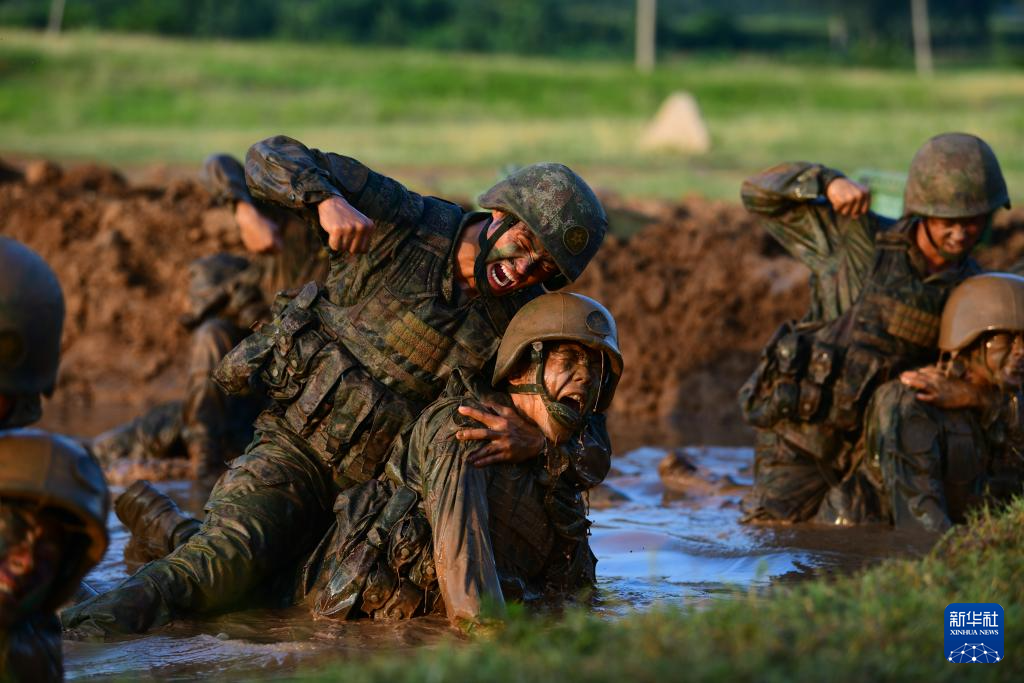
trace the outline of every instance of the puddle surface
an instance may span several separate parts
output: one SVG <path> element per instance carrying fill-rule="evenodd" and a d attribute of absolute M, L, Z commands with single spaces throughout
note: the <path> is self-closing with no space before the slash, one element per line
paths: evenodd
<path fill-rule="evenodd" d="M 641 446 L 616 459 L 606 484 L 627 499 L 593 511 L 592 546 L 598 558 L 599 597 L 596 612 L 611 617 L 658 604 L 707 604 L 777 582 L 795 581 L 826 573 L 846 573 L 889 557 L 922 555 L 934 540 L 897 533 L 887 528 L 841 529 L 814 527 L 750 527 L 739 524 L 741 489 L 734 486 L 694 496 L 667 491 L 657 475 L 657 465 L 666 450 Z M 304 608 L 286 610 L 251 610 L 210 620 L 178 623 L 152 634 L 114 643 L 65 642 L 65 666 L 69 681 L 113 677 L 169 679 L 253 679 L 380 651 L 404 652 L 453 637 L 444 619 L 428 618 L 394 624 L 313 621 Z M 713 475 L 733 477 L 734 482 L 749 485 L 750 448 L 685 448 L 696 464 Z M 126 574 L 122 553 L 128 534 L 111 513 L 112 544 L 103 562 L 86 579 L 98 591 L 112 587 Z M 198 514 L 206 494 L 187 482 L 166 482 L 159 485 L 186 509 Z"/>

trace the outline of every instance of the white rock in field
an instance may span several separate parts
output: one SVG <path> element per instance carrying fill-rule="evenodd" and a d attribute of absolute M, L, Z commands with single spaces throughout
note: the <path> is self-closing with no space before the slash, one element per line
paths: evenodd
<path fill-rule="evenodd" d="M 641 147 L 645 149 L 664 149 L 688 153 L 702 153 L 710 150 L 711 144 L 709 132 L 700 112 L 697 100 L 688 92 L 677 92 L 670 95 L 661 106 L 654 118 L 647 127 L 640 142 Z"/>

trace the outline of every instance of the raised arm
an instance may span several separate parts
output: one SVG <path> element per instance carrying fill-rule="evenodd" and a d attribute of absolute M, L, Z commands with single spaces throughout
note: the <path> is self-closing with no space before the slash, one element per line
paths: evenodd
<path fill-rule="evenodd" d="M 849 306 L 856 297 L 873 260 L 875 234 L 879 227 L 879 218 L 869 211 L 870 193 L 867 188 L 847 179 L 838 171 L 817 164 L 794 162 L 777 165 L 743 182 L 741 196 L 746 209 L 761 217 L 763 226 L 791 255 L 809 267 L 817 280 L 816 302 L 825 318 L 835 317 Z"/>
<path fill-rule="evenodd" d="M 381 232 L 390 232 L 395 226 L 411 224 L 422 213 L 423 199 L 392 179 L 377 173 L 353 158 L 309 148 L 300 142 L 286 136 L 276 136 L 254 144 L 247 153 L 245 170 L 248 187 L 255 198 L 296 210 L 309 209 L 321 227 L 329 234 L 329 247 L 357 253 L 369 250 L 371 241 Z"/>

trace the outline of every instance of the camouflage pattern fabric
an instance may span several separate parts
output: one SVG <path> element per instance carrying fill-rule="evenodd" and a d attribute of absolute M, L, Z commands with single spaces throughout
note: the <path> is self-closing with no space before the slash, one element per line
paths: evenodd
<path fill-rule="evenodd" d="M 537 236 L 559 268 L 560 274 L 544 283 L 549 290 L 557 289 L 576 280 L 599 249 L 607 231 L 607 218 L 602 205 L 586 182 L 565 165 L 554 163 L 536 163 L 514 172 L 481 195 L 478 200 L 480 206 L 489 209 L 498 209 L 511 214 L 526 223 Z"/>
<path fill-rule="evenodd" d="M 784 164 L 744 182 L 744 201 L 749 210 L 764 216 L 766 228 L 788 250 L 811 268 L 814 288 L 811 311 L 800 324 L 784 326 L 763 351 L 760 364 L 739 394 L 744 415 L 755 427 L 772 431 L 774 437 L 760 436 L 755 454 L 755 486 L 746 503 L 747 520 L 803 520 L 833 485 L 851 470 L 850 458 L 860 438 L 864 411 L 875 388 L 902 371 L 935 361 L 940 316 L 948 293 L 958 282 L 981 271 L 970 256 L 951 268 L 931 274 L 913 238 L 919 222 L 911 217 L 891 225 L 870 213 L 857 220 L 837 216 L 823 199 L 826 185 L 840 174 L 813 164 Z"/>
<path fill-rule="evenodd" d="M 377 224 L 368 254 L 333 254 L 324 292 L 313 283 L 274 305 L 278 315 L 233 350 L 216 371 L 220 385 L 244 391 L 258 375 L 274 402 L 257 421 L 257 435 L 245 453 L 232 462 L 211 496 L 201 530 L 164 559 L 149 564 L 117 588 L 66 613 L 65 625 L 93 633 L 142 631 L 177 617 L 243 607 L 268 594 L 267 582 L 294 572 L 321 540 L 332 521 L 332 503 L 340 491 L 379 475 L 391 442 L 422 408 L 438 396 L 457 365 L 474 372 L 488 362 L 513 312 L 540 289 L 487 300 L 466 298 L 454 284 L 454 254 L 460 229 L 468 218 L 457 205 L 420 195 L 346 157 L 310 150 L 291 138 L 277 137 L 255 144 L 247 158 L 248 181 L 254 198 L 309 212 L 305 205 L 339 193 Z M 587 425 L 593 440 L 556 449 L 554 457 L 566 462 L 594 462 L 593 449 L 609 450 L 604 422 L 596 418 Z M 270 594 L 291 601 L 292 593 Z"/>
<path fill-rule="evenodd" d="M 485 601 L 501 611 L 507 599 L 521 600 L 556 594 L 566 598 L 595 585 L 595 560 L 587 541 L 589 524 L 577 479 L 544 457 L 518 464 L 475 468 L 466 459 L 479 443 L 457 441 L 454 433 L 473 422 L 457 412 L 464 405 L 487 411 L 485 403 L 512 405 L 508 396 L 456 372 L 445 391 L 394 444 L 385 477 L 344 492 L 336 502 L 337 523 L 330 541 L 314 556 L 305 573 L 305 598 L 317 615 L 338 618 L 370 616 L 376 619 L 406 618 L 427 612 L 445 612 L 453 623 L 478 621 Z"/>
<path fill-rule="evenodd" d="M 897 526 L 943 532 L 954 523 L 963 522 L 968 511 L 983 504 L 1004 501 L 1021 492 L 1024 481 L 1024 452 L 1021 439 L 1022 425 L 1018 409 L 1020 396 L 1008 395 L 999 409 L 987 414 L 979 410 L 944 410 L 917 400 L 913 390 L 894 380 L 878 388 L 865 417 L 865 436 L 858 467 L 833 491 L 819 516 L 820 521 L 855 523 L 878 521 L 891 523 Z"/>
<path fill-rule="evenodd" d="M 996 156 L 987 143 L 975 136 L 962 133 L 945 133 L 931 138 L 917 152 L 911 163 L 904 194 L 904 214 L 953 218 L 990 214 L 1001 207 L 1010 208 L 1010 201 L 1006 184 Z"/>
<path fill-rule="evenodd" d="M 277 292 L 288 289 L 312 280 L 323 283 L 327 276 L 329 264 L 326 251 L 316 231 L 311 229 L 306 216 L 285 210 L 279 206 L 255 200 L 247 188 L 244 167 L 240 161 L 227 154 L 214 154 L 205 159 L 200 175 L 201 183 L 217 202 L 232 207 L 239 202 L 249 202 L 280 227 L 283 249 L 278 253 L 251 257 L 257 262 L 262 272 L 262 290 L 266 301 L 272 301 Z"/>

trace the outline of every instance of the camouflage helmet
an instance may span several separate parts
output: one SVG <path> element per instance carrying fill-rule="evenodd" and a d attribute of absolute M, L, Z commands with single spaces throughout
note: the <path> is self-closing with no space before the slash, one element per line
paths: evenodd
<path fill-rule="evenodd" d="M 955 353 L 968 346 L 984 333 L 990 331 L 1024 332 L 1024 277 L 1007 273 L 987 273 L 966 279 L 952 291 L 944 307 L 940 324 L 939 349 L 945 352 Z"/>
<path fill-rule="evenodd" d="M 602 205 L 592 190 L 583 179 L 565 165 L 554 163 L 537 163 L 517 170 L 485 192 L 477 200 L 482 208 L 503 211 L 522 220 L 537 236 L 561 272 L 544 283 L 548 290 L 558 289 L 578 278 L 599 248 L 606 234 L 608 221 Z"/>
<path fill-rule="evenodd" d="M 623 368 L 623 360 L 618 344 L 616 323 L 609 311 L 597 301 L 579 294 L 555 292 L 542 295 L 525 304 L 513 317 L 501 340 L 497 353 L 492 385 L 496 387 L 507 377 L 522 354 L 536 341 L 575 341 L 603 353 L 606 359 L 606 371 L 595 408 L 599 412 L 606 410 L 612 399 Z"/>
<path fill-rule="evenodd" d="M 182 325 L 189 328 L 196 327 L 211 315 L 221 315 L 227 317 L 243 313 L 248 309 L 265 307 L 260 284 L 261 272 L 252 262 L 243 257 L 225 253 L 218 253 L 194 259 L 188 266 L 188 310 L 181 318 Z M 242 326 L 247 326 L 251 321 L 239 321 Z"/>
<path fill-rule="evenodd" d="M 50 395 L 56 383 L 59 361 L 61 337 L 65 310 L 64 299 L 57 277 L 43 258 L 16 240 L 0 236 L 0 393 L 10 395 Z"/>
<path fill-rule="evenodd" d="M 48 607 L 55 608 L 67 600 L 77 589 L 81 578 L 102 559 L 108 544 L 106 521 L 109 509 L 109 495 L 101 469 L 92 457 L 76 443 L 66 438 L 34 429 L 16 429 L 0 433 L 0 499 L 24 501 L 65 513 L 72 521 L 69 525 L 73 532 L 82 536 L 85 541 L 80 557 L 63 558 L 62 571 L 47 600 Z"/>
<path fill-rule="evenodd" d="M 904 193 L 904 215 L 913 215 L 954 218 L 988 214 L 1001 207 L 1011 207 L 1006 184 L 997 159 L 989 145 L 976 136 L 962 133 L 947 133 L 932 138 L 919 149 L 911 163 Z"/>

